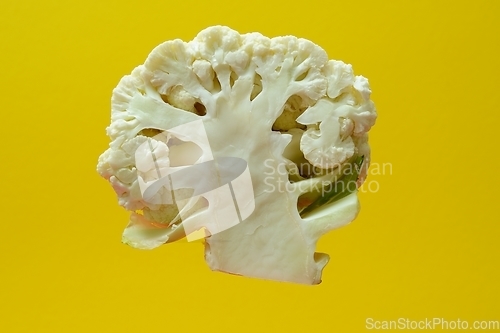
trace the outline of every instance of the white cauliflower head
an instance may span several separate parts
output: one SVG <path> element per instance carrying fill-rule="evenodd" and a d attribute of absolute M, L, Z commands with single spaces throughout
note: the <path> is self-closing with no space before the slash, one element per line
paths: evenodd
<path fill-rule="evenodd" d="M 359 210 L 356 192 L 366 176 L 370 151 L 367 141 L 367 132 L 375 124 L 376 114 L 367 79 L 353 74 L 351 66 L 328 58 L 324 50 L 310 41 L 292 36 L 268 38 L 257 33 L 241 34 L 226 27 L 216 26 L 202 30 L 194 40 L 186 43 L 180 40 L 167 41 L 154 49 L 145 62 L 123 78 L 113 92 L 111 123 L 106 131 L 111 139 L 110 147 L 98 159 L 98 172 L 111 183 L 118 196 L 119 204 L 131 212 L 131 219 L 123 235 L 123 242 L 138 248 L 150 249 L 187 236 L 205 237 L 205 258 L 211 269 L 247 276 L 309 284 L 318 284 L 329 256 L 315 252 L 316 242 L 322 234 L 353 221 Z"/>

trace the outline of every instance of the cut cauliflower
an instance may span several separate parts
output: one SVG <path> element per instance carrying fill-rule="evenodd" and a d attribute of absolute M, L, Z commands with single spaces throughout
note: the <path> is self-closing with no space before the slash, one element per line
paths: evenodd
<path fill-rule="evenodd" d="M 318 284 L 329 255 L 315 252 L 316 243 L 323 234 L 351 222 L 359 212 L 357 189 L 366 177 L 370 152 L 367 133 L 377 120 L 368 82 L 364 77 L 354 75 L 351 66 L 328 58 L 324 50 L 310 41 L 292 36 L 268 38 L 258 33 L 240 34 L 226 27 L 216 26 L 201 31 L 193 41 L 170 40 L 155 48 L 144 63 L 123 78 L 113 92 L 111 122 L 106 131 L 111 140 L 110 146 L 99 158 L 97 169 L 101 176 L 110 182 L 118 197 L 119 204 L 132 213 L 122 240 L 133 247 L 151 249 L 201 231 L 205 239 L 205 257 L 210 269 L 252 277 L 307 284 Z M 222 219 L 230 224 L 221 227 Z"/>

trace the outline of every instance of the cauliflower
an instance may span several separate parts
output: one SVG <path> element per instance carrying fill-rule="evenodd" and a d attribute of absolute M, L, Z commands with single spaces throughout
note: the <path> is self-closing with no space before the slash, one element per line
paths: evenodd
<path fill-rule="evenodd" d="M 324 233 L 352 222 L 359 212 L 357 190 L 366 177 L 370 152 L 367 133 L 377 120 L 368 82 L 364 77 L 354 75 L 351 66 L 339 61 L 329 60 L 324 50 L 310 41 L 292 36 L 268 38 L 258 33 L 241 34 L 227 27 L 215 26 L 201 31 L 192 42 L 174 40 L 165 42 L 154 49 L 144 63 L 122 78 L 113 92 L 111 122 L 106 131 L 111 141 L 108 149 L 99 157 L 97 171 L 110 182 L 118 197 L 119 204 L 132 213 L 122 241 L 136 248 L 149 249 L 186 237 L 190 240 L 204 237 L 206 263 L 211 269 L 245 276 L 306 284 L 318 284 L 329 255 L 315 252 L 316 242 Z"/>

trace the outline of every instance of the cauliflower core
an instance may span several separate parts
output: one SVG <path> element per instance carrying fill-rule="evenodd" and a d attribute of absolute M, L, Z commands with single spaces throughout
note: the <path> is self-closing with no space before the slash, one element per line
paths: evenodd
<path fill-rule="evenodd" d="M 240 34 L 226 27 L 216 26 L 202 30 L 192 42 L 167 41 L 154 49 L 145 62 L 123 78 L 113 92 L 111 122 L 106 131 L 111 140 L 109 148 L 99 158 L 97 172 L 110 182 L 118 197 L 119 204 L 132 213 L 129 223 L 123 234 L 123 242 L 140 249 L 150 249 L 188 236 L 187 226 L 191 220 L 201 221 L 214 214 L 214 199 L 203 195 L 195 197 L 189 183 L 200 181 L 222 186 L 228 182 L 221 177 L 195 172 L 183 174 L 186 187 L 171 189 L 166 185 L 151 192 L 142 190 L 158 175 L 168 170 L 230 157 L 247 163 L 252 185 L 248 192 L 255 205 L 244 220 L 240 206 L 239 219 L 232 227 L 215 233 L 206 228 L 199 228 L 205 237 L 205 257 L 210 269 L 252 277 L 317 285 L 321 280 L 321 273 L 328 260 L 328 255 L 314 252 L 320 235 L 353 221 L 359 210 L 357 189 L 365 179 L 370 157 L 367 132 L 375 124 L 376 114 L 367 79 L 354 75 L 351 66 L 339 61 L 329 60 L 324 50 L 310 41 L 292 36 L 268 38 L 258 33 Z M 204 146 L 193 142 L 171 129 L 200 120 L 210 145 Z"/>

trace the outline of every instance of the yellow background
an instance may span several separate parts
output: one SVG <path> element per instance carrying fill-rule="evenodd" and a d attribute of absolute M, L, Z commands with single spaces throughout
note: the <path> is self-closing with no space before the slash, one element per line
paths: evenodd
<path fill-rule="evenodd" d="M 271 1 L 71 1 L 2 1 L 0 7 L 2 150 L 1 166 L 3 216 L 0 223 L 0 332 L 159 332 L 166 331 L 331 332 L 365 332 L 365 319 L 388 320 L 402 317 L 416 320 L 437 317 L 453 320 L 500 320 L 499 255 L 500 218 L 498 162 L 500 54 L 500 1 Z M 176 243 L 151 251 L 138 251 L 120 243 L 128 214 L 118 206 L 113 190 L 95 171 L 97 158 L 109 144 L 104 129 L 109 124 L 111 91 L 121 77 L 139 65 L 155 45 L 172 38 L 192 39 L 200 29 L 216 24 L 227 25 L 241 32 L 258 31 L 270 37 L 291 34 L 309 39 L 325 48 L 330 57 L 353 64 L 356 73 L 369 77 L 380 118 L 370 134 L 374 163 L 392 163 L 392 174 L 371 175 L 369 180 L 379 182 L 379 192 L 361 194 L 362 212 L 355 222 L 322 238 L 318 250 L 332 255 L 321 285 L 312 287 L 245 278 L 211 272 L 204 263 L 201 243 Z"/>

